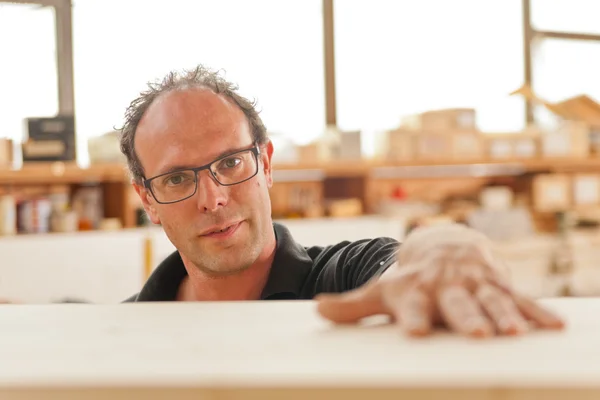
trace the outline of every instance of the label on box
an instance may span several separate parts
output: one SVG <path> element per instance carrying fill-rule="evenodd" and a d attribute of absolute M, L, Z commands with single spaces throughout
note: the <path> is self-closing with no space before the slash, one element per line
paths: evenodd
<path fill-rule="evenodd" d="M 455 150 L 458 155 L 470 155 L 472 154 L 479 155 L 480 147 L 480 143 L 477 137 L 473 135 L 469 134 L 458 134 L 456 138 L 455 146 L 456 144 Z"/>
<path fill-rule="evenodd" d="M 457 116 L 457 124 L 459 128 L 470 129 L 468 128 L 472 128 L 476 125 L 475 124 L 474 114 L 470 112 L 466 111 L 461 113 Z"/>
<path fill-rule="evenodd" d="M 544 193 L 546 199 L 549 203 L 560 204 L 564 203 L 566 200 L 566 194 L 563 186 L 559 184 L 554 184 L 546 187 Z"/>
<path fill-rule="evenodd" d="M 596 204 L 600 203 L 600 177 L 590 176 L 581 176 L 575 178 L 574 187 L 574 197 L 576 204 Z"/>
<path fill-rule="evenodd" d="M 515 142 L 515 155 L 519 157 L 532 157 L 536 155 L 536 149 L 534 141 L 531 139 L 520 139 Z"/>
<path fill-rule="evenodd" d="M 543 136 L 544 154 L 552 156 L 565 156 L 570 154 L 571 146 L 570 139 L 568 135 L 563 133 L 548 133 Z"/>
<path fill-rule="evenodd" d="M 33 141 L 31 140 L 23 144 L 23 152 L 26 157 L 59 157 L 66 151 L 65 144 L 62 142 L 57 140 L 37 141 Z"/>
<path fill-rule="evenodd" d="M 492 157 L 497 158 L 506 158 L 512 156 L 512 147 L 510 141 L 506 140 L 499 139 L 497 140 L 492 140 L 490 147 L 490 153 Z"/>

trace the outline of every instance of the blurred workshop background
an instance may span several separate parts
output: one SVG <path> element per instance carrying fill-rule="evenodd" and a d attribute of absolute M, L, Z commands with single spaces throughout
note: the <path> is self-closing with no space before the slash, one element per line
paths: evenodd
<path fill-rule="evenodd" d="M 43 303 L 71 299 L 100 303 L 119 302 L 138 290 L 154 267 L 174 249 L 158 226 L 150 226 L 129 182 L 116 131 L 131 100 L 151 81 L 174 69 L 193 68 L 198 62 L 224 71 L 226 77 L 239 83 L 242 94 L 256 98 L 275 147 L 275 184 L 272 190 L 273 217 L 286 223 L 302 244 L 310 245 L 377 236 L 392 236 L 401 240 L 414 226 L 459 221 L 480 230 L 493 239 L 518 288 L 533 296 L 600 296 L 600 35 L 600 1 L 594 0 L 162 0 L 0 0 L 0 298 L 27 303 Z"/>

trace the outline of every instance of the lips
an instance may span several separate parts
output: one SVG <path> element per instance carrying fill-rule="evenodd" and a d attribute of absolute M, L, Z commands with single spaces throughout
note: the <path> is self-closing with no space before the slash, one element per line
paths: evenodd
<path fill-rule="evenodd" d="M 229 234 L 236 230 L 239 225 L 240 225 L 241 221 L 238 222 L 230 223 L 216 227 L 213 227 L 206 230 L 201 236 L 220 236 Z"/>

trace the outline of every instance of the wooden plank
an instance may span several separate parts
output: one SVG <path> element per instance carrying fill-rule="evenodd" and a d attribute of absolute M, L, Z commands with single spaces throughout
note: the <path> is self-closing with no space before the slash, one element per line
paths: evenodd
<path fill-rule="evenodd" d="M 303 398 L 312 395 L 335 399 L 353 399 L 368 393 L 370 399 L 412 398 L 423 399 L 445 398 L 482 399 L 567 399 L 600 397 L 600 318 L 600 299 L 563 299 L 546 299 L 542 303 L 555 310 L 569 322 L 565 331 L 537 331 L 521 337 L 505 337 L 477 340 L 440 332 L 427 339 L 407 339 L 383 318 L 372 318 L 357 326 L 334 326 L 319 317 L 312 301 L 191 303 L 156 303 L 109 305 L 90 305 L 0 306 L 0 319 L 3 323 L 0 345 L 0 399 L 95 399 L 100 397 L 153 399 L 166 394 L 171 399 Z"/>
<path fill-rule="evenodd" d="M 464 174 L 469 174 L 471 169 L 476 172 L 483 168 L 492 168 L 496 171 L 494 175 L 502 174 L 501 170 L 505 168 L 507 176 L 520 172 L 542 172 L 546 171 L 573 172 L 600 171 L 600 158 L 547 157 L 549 158 L 492 160 L 488 159 L 475 160 L 471 159 L 464 160 L 450 159 L 424 160 L 401 162 L 385 162 L 369 160 L 311 163 L 275 164 L 273 167 L 285 181 L 290 174 L 300 174 L 300 171 L 317 172 L 319 180 L 328 177 L 355 177 L 368 176 L 375 170 L 409 167 L 413 168 L 420 167 L 453 167 L 464 166 Z M 129 177 L 125 165 L 117 164 L 95 165 L 88 168 L 81 168 L 74 164 L 62 163 L 31 163 L 18 170 L 0 169 L 0 185 L 43 185 L 94 182 L 129 182 Z M 427 174 L 421 170 L 418 175 Z"/>
<path fill-rule="evenodd" d="M 125 182 L 129 181 L 125 166 L 117 164 L 111 164 L 92 166 L 88 168 L 80 168 L 76 164 L 57 162 L 55 163 L 33 163 L 25 165 L 23 168 L 15 170 L 9 169 L 0 169 L 0 185 L 33 185 L 72 184 L 90 182 Z"/>

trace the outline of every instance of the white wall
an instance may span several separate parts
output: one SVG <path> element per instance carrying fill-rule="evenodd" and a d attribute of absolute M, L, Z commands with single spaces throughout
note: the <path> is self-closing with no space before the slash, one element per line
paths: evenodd
<path fill-rule="evenodd" d="M 0 238 L 0 299 L 4 298 L 28 303 L 44 303 L 69 298 L 80 299 L 95 303 L 117 303 L 138 291 L 145 281 L 145 241 L 150 236 L 153 250 L 152 269 L 175 249 L 159 227 L 113 232 L 86 232 L 71 234 L 32 235 Z M 391 236 L 401 240 L 404 236 L 404 226 L 401 220 L 379 217 L 362 217 L 360 218 L 300 220 L 283 221 L 299 243 L 307 246 L 332 244 L 344 240 L 353 240 L 383 236 Z M 547 275 L 548 260 L 556 244 L 556 238 L 549 236 L 540 236 L 534 238 L 498 245 L 498 252 L 507 262 L 515 287 L 522 292 L 535 297 L 553 296 L 556 291 L 556 284 Z M 574 291 L 578 296 L 600 296 L 600 269 L 596 264 L 600 256 L 600 234 L 588 237 L 582 236 L 574 240 L 576 269 L 571 279 Z"/>
<path fill-rule="evenodd" d="M 153 268 L 173 251 L 174 247 L 159 227 L 113 232 L 83 232 L 76 234 L 27 235 L 0 238 L 0 298 L 30 303 L 44 303 L 67 298 L 74 298 L 99 303 L 112 303 L 121 301 L 140 289 L 145 279 L 144 271 L 145 239 L 151 236 L 153 245 Z M 403 221 L 379 217 L 360 217 L 362 218 L 301 220 L 285 221 L 297 241 L 305 245 L 326 245 L 341 241 L 382 236 L 391 236 L 400 239 L 403 235 Z"/>

